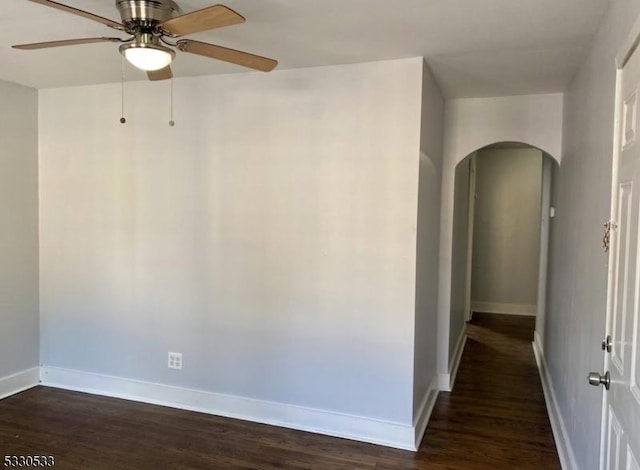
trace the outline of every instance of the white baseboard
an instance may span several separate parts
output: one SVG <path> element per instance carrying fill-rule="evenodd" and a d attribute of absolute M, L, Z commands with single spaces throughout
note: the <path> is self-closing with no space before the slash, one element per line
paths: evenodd
<path fill-rule="evenodd" d="M 38 385 L 39 381 L 40 367 L 35 367 L 4 377 L 0 378 L 0 399 L 2 399 L 28 389 Z"/>
<path fill-rule="evenodd" d="M 472 301 L 471 306 L 472 311 L 477 312 L 502 314 L 530 316 L 536 316 L 537 308 L 536 304 L 523 304 L 503 303 Z"/>
<path fill-rule="evenodd" d="M 565 470 L 578 470 L 574 453 L 571 446 L 563 419 L 557 402 L 543 351 L 538 333 L 535 331 L 534 336 L 533 349 L 541 380 L 547 409 L 562 469 Z"/>
<path fill-rule="evenodd" d="M 454 386 L 461 360 L 467 340 L 467 336 L 464 327 L 463 329 L 457 343 L 449 373 L 450 377 L 450 389 L 453 390 Z"/>
<path fill-rule="evenodd" d="M 435 376 L 429 388 L 426 392 L 414 418 L 415 440 L 415 449 L 418 449 L 422 441 L 429 421 L 438 396 L 439 391 L 437 387 L 437 379 Z"/>
<path fill-rule="evenodd" d="M 182 409 L 283 427 L 413 451 L 417 450 L 416 445 L 416 427 L 408 424 L 390 422 L 285 404 L 160 384 L 55 367 L 42 366 L 40 378 L 42 385 Z M 426 411 L 430 412 L 432 404 L 428 400 L 425 405 L 423 414 L 428 417 Z M 422 425 L 423 416 L 421 414 L 418 424 Z"/>
<path fill-rule="evenodd" d="M 464 349 L 466 345 L 467 337 L 464 327 L 457 341 L 453 356 L 449 368 L 449 372 L 446 374 L 439 374 L 438 381 L 438 387 L 440 391 L 452 392 L 453 388 Z"/>
<path fill-rule="evenodd" d="M 438 389 L 441 391 L 445 392 L 449 392 L 451 391 L 450 384 L 450 374 L 448 373 L 442 373 L 438 374 Z"/>

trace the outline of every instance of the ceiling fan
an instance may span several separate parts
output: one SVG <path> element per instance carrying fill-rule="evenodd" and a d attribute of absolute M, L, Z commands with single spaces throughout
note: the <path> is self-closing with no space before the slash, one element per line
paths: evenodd
<path fill-rule="evenodd" d="M 203 42 L 187 39 L 179 39 L 174 43 L 169 40 L 186 35 L 245 22 L 245 18 L 224 5 L 215 5 L 179 16 L 172 15 L 180 9 L 173 0 L 116 0 L 115 5 L 121 16 L 121 23 L 66 5 L 49 0 L 28 0 L 30 1 L 95 21 L 111 28 L 127 33 L 131 36 L 126 39 L 115 37 L 98 37 L 14 45 L 13 48 L 26 50 L 104 42 L 122 43 L 118 49 L 130 63 L 147 72 L 149 80 L 162 80 L 172 78 L 171 63 L 176 54 L 174 48 L 184 52 L 224 61 L 257 70 L 267 72 L 273 70 L 278 64 L 276 60 Z"/>

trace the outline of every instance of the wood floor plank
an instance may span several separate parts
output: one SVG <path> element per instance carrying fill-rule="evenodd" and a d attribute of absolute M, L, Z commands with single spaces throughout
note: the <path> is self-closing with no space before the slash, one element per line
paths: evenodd
<path fill-rule="evenodd" d="M 0 401 L 0 455 L 54 455 L 56 460 L 55 468 L 74 470 L 160 469 L 255 470 L 289 469 L 294 470 L 409 470 L 560 469 L 531 345 L 535 319 L 528 317 L 482 314 L 476 314 L 468 326 L 469 339 L 460 366 L 454 392 L 440 394 L 422 444 L 416 453 L 281 428 L 163 407 L 43 387 L 37 387 Z"/>

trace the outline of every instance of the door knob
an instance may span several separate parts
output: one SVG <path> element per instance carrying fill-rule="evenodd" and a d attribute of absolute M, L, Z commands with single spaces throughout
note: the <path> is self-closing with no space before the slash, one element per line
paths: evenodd
<path fill-rule="evenodd" d="M 611 352 L 612 350 L 612 339 L 610 335 L 608 335 L 602 342 L 602 350 L 604 351 Z"/>
<path fill-rule="evenodd" d="M 588 378 L 589 384 L 595 386 L 604 385 L 607 391 L 610 389 L 611 380 L 610 377 L 610 373 L 607 371 L 603 376 L 596 372 L 589 373 Z"/>

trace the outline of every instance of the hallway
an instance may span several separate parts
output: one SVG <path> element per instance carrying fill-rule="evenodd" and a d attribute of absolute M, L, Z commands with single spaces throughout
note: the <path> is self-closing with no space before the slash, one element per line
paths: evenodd
<path fill-rule="evenodd" d="M 486 469 L 537 469 L 552 470 L 560 468 L 547 415 L 531 345 L 534 317 L 476 314 L 468 329 L 469 337 L 460 367 L 454 392 L 440 394 L 420 450 L 416 453 L 198 413 L 44 387 L 38 387 L 0 401 L 0 448 L 4 455 L 52 455 L 59 469 L 145 469 L 166 468 L 199 469 L 399 469 L 481 470 Z"/>
<path fill-rule="evenodd" d="M 430 465 L 419 468 L 481 469 L 561 469 L 546 409 L 542 388 L 531 344 L 535 325 L 535 317 L 476 313 L 467 327 L 468 338 L 453 392 L 440 394 L 419 453 Z"/>

